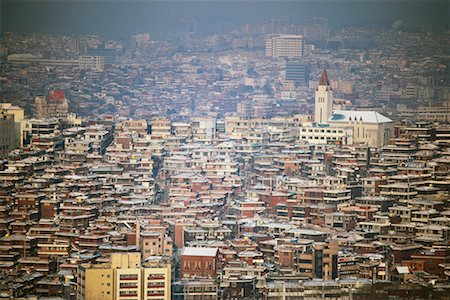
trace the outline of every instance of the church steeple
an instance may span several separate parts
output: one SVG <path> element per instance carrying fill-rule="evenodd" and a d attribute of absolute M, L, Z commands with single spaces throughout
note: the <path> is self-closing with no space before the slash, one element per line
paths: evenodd
<path fill-rule="evenodd" d="M 315 115 L 314 119 L 316 123 L 322 124 L 327 123 L 332 114 L 333 110 L 333 95 L 332 90 L 325 67 L 324 66 L 322 73 L 319 84 L 316 89 L 315 96 Z"/>
<path fill-rule="evenodd" d="M 325 66 L 324 66 L 320 80 L 319 85 L 323 85 L 328 86 L 330 85 L 328 78 L 327 72 Z"/>

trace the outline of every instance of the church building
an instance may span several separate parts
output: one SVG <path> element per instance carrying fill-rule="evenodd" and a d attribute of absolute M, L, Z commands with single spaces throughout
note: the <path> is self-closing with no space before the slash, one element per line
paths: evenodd
<path fill-rule="evenodd" d="M 315 109 L 314 118 L 315 126 L 331 129 L 336 128 L 338 133 L 340 132 L 345 133 L 345 138 L 341 138 L 344 143 L 364 144 L 373 147 L 380 147 L 388 143 L 393 133 L 393 124 L 392 120 L 375 111 L 341 110 L 333 111 L 333 92 L 328 77 L 326 69 L 324 67 L 319 84 L 316 89 L 315 96 Z M 325 143 L 329 140 L 325 137 L 321 143 Z M 333 133 L 334 130 L 327 130 Z M 306 138 L 310 140 L 311 136 Z"/>

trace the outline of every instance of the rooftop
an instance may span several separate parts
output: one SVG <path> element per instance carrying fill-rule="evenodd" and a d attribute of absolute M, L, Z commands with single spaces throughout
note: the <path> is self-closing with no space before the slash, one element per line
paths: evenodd
<path fill-rule="evenodd" d="M 194 247 L 184 247 L 182 251 L 182 256 L 208 256 L 212 257 L 216 256 L 218 249 L 219 248 L 214 248 Z"/>
<path fill-rule="evenodd" d="M 353 120 L 362 121 L 363 123 L 378 124 L 386 123 L 390 123 L 393 121 L 386 117 L 375 111 L 357 111 L 337 110 L 339 111 L 334 111 L 331 117 L 328 121 L 332 123 L 335 122 L 346 122 L 349 120 Z"/>

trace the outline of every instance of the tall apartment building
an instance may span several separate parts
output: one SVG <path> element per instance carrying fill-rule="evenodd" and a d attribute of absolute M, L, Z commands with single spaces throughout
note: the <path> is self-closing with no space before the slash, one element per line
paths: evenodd
<path fill-rule="evenodd" d="M 97 48 L 93 48 L 87 49 L 86 54 L 88 56 L 99 56 L 104 58 L 104 65 L 107 66 L 116 63 L 117 56 L 116 49 L 112 49 L 101 47 Z"/>
<path fill-rule="evenodd" d="M 92 56 L 84 55 L 79 57 L 79 68 L 84 69 L 91 69 L 100 71 L 104 69 L 105 63 L 105 57 L 103 56 Z"/>
<path fill-rule="evenodd" d="M 306 86 L 308 85 L 309 77 L 308 66 L 297 59 L 288 59 L 285 63 L 285 79 L 291 81 L 292 81 L 298 86 Z"/>
<path fill-rule="evenodd" d="M 12 150 L 22 146 L 23 144 L 23 131 L 24 111 L 21 107 L 14 106 L 10 103 L 0 103 L 0 156 L 5 154 Z"/>
<path fill-rule="evenodd" d="M 77 299 L 84 300 L 121 300 L 126 299 L 139 300 L 170 299 L 171 291 L 171 265 L 165 261 L 160 257 L 152 257 L 147 259 L 142 264 L 139 252 L 134 253 L 115 253 L 111 254 L 111 262 L 107 264 L 81 264 L 78 269 L 78 276 Z"/>
<path fill-rule="evenodd" d="M 303 47 L 304 49 L 303 37 L 300 35 L 279 35 L 277 36 L 273 36 L 266 39 L 266 43 L 265 48 L 266 56 L 275 57 L 303 57 Z"/>
<path fill-rule="evenodd" d="M 14 139 L 15 141 L 14 132 L 14 117 L 10 115 L 6 115 L 4 112 L 0 112 L 0 157 L 5 156 L 7 153 L 15 148 L 15 146 Z"/>

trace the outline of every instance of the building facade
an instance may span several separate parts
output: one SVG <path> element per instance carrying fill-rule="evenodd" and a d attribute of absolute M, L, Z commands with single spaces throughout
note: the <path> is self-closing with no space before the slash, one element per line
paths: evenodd
<path fill-rule="evenodd" d="M 270 37 L 266 39 L 265 52 L 266 50 L 266 56 L 275 57 L 303 57 L 303 47 L 304 49 L 303 41 L 303 37 L 300 35 L 279 35 L 277 36 Z"/>
<path fill-rule="evenodd" d="M 24 111 L 21 107 L 14 106 L 10 103 L 0 103 L 0 156 L 5 154 L 12 150 L 23 146 L 23 131 L 24 115 Z"/>
<path fill-rule="evenodd" d="M 113 300 L 132 299 L 136 300 L 165 299 L 170 299 L 171 291 L 171 266 L 160 257 L 153 257 L 156 259 L 148 259 L 143 263 L 141 263 L 140 253 L 115 253 L 111 254 L 111 262 L 108 264 L 80 264 L 78 271 L 78 282 L 77 299 L 102 300 L 108 299 Z"/>

